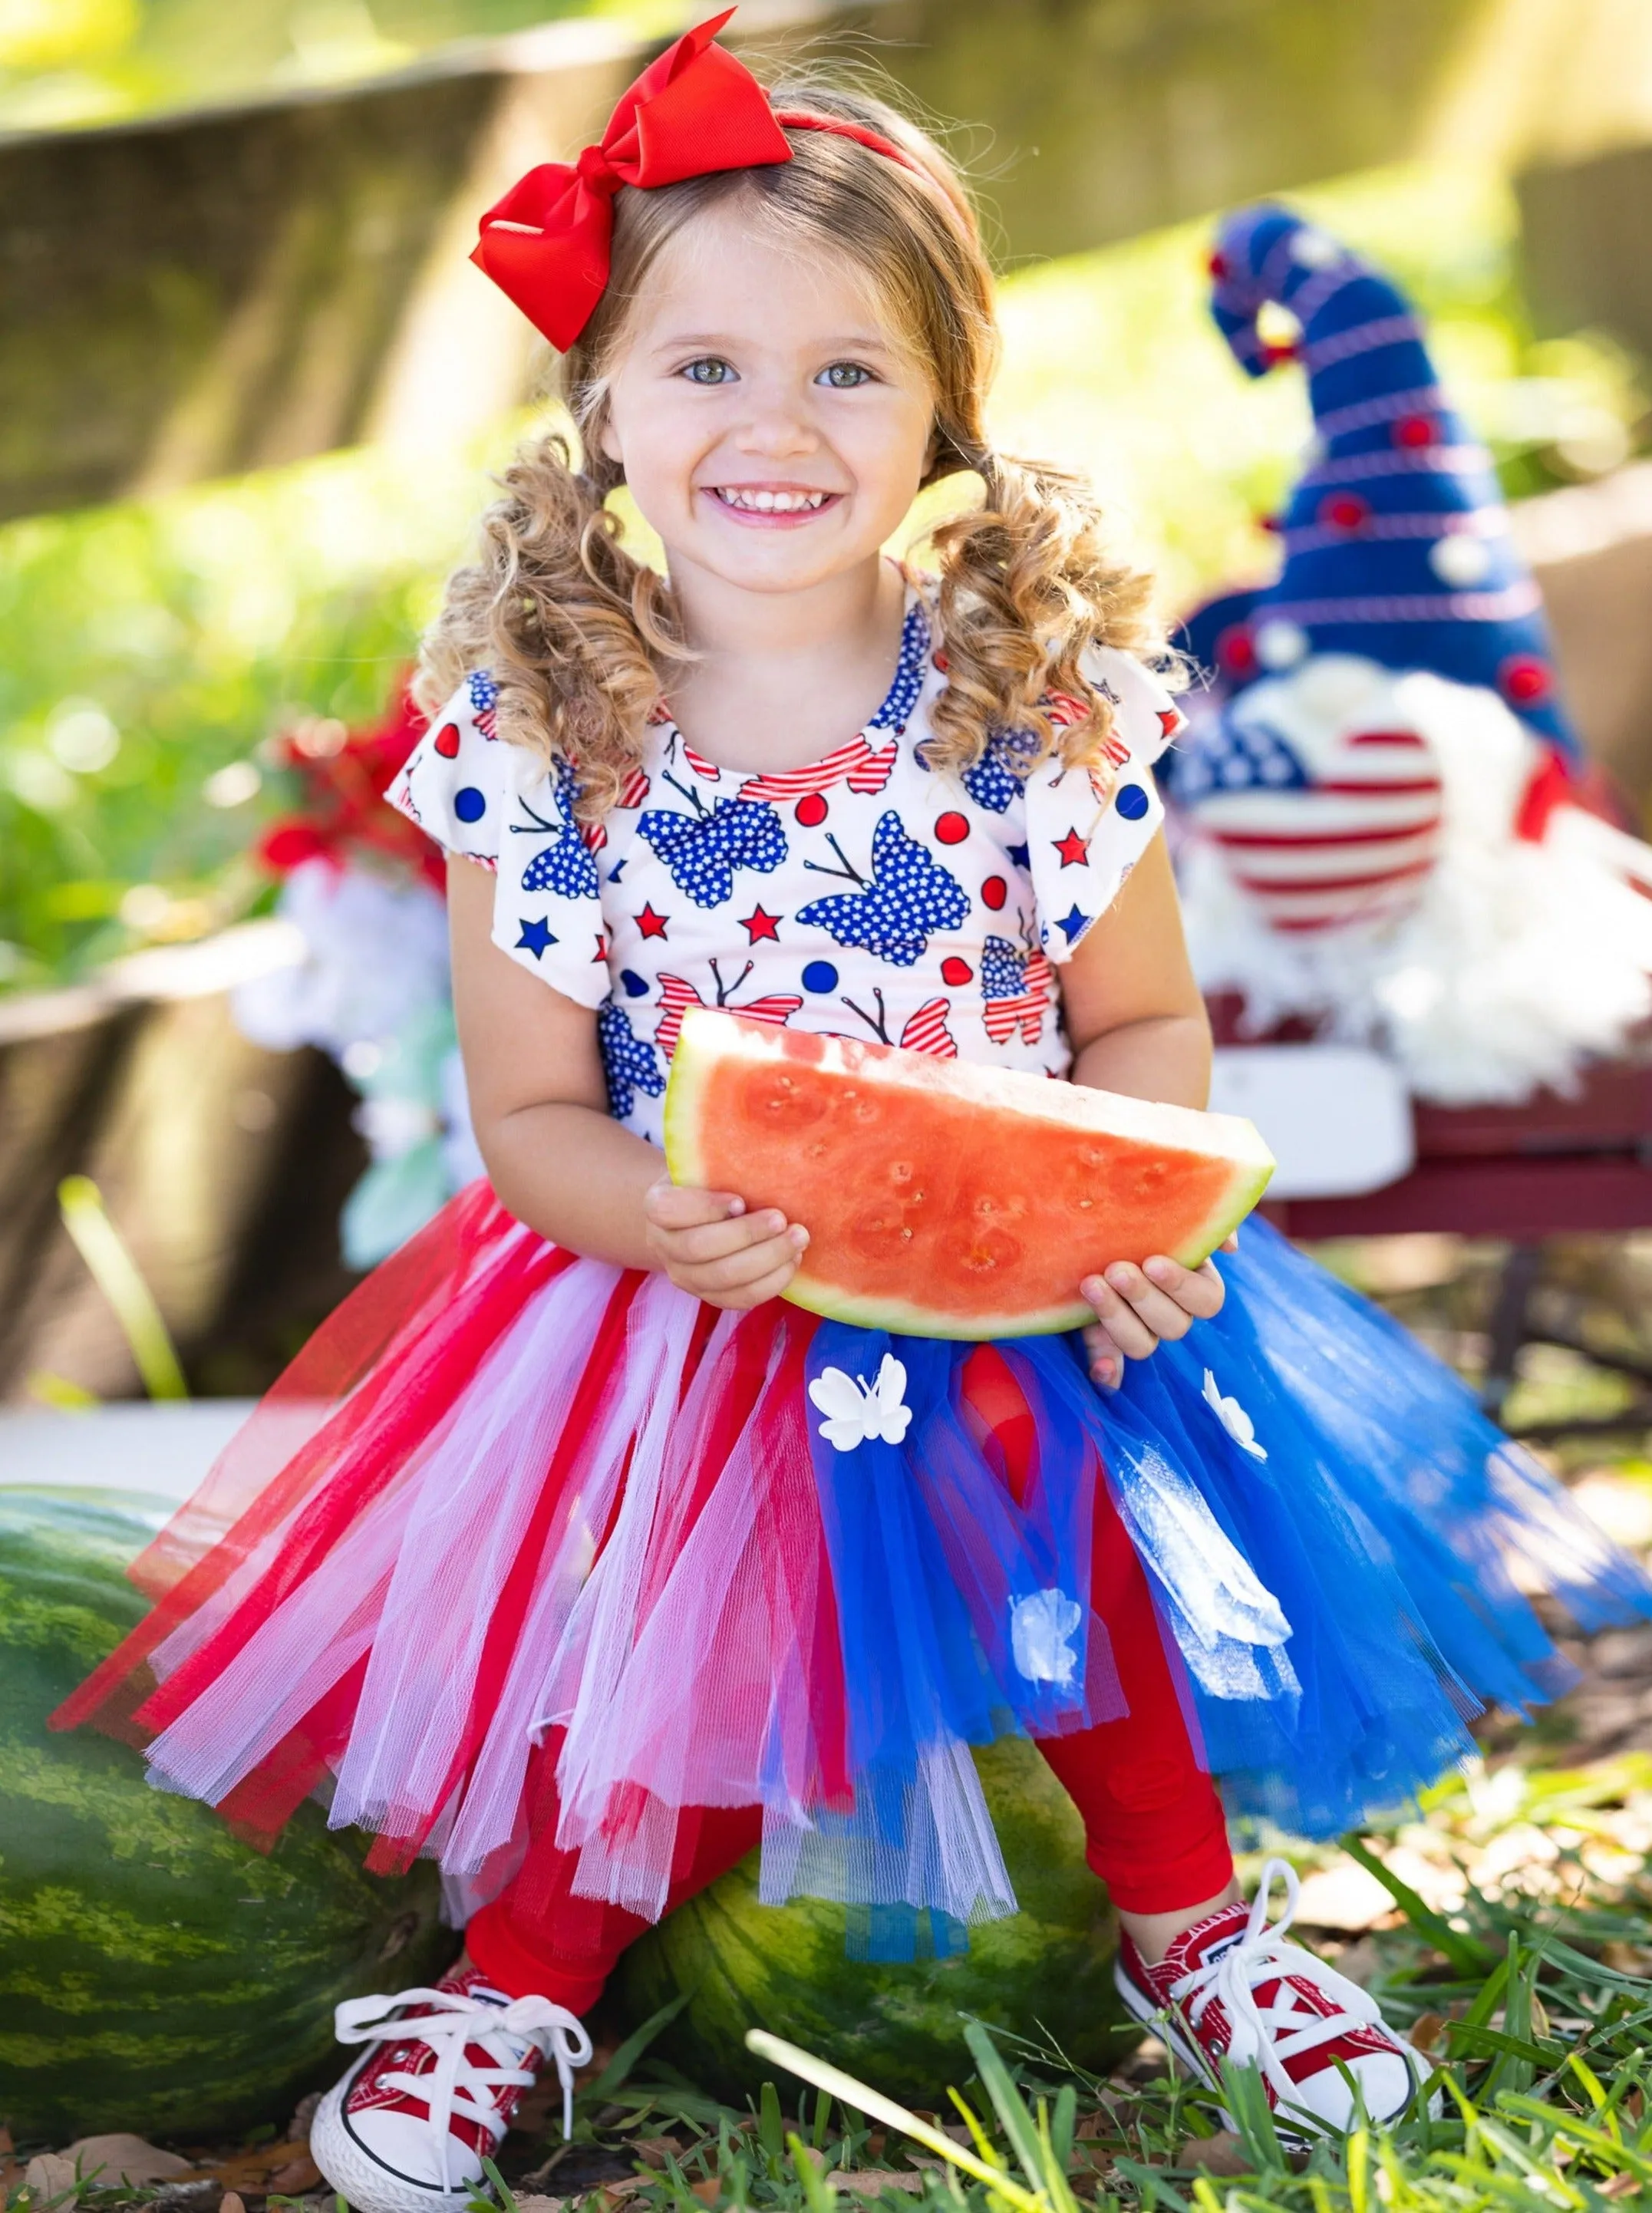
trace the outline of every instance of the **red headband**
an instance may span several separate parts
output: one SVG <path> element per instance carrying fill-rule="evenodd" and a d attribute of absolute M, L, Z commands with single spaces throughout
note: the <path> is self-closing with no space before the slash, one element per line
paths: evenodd
<path fill-rule="evenodd" d="M 609 274 L 613 197 L 621 185 L 655 188 L 698 175 L 789 161 L 793 154 L 782 127 L 817 129 L 851 139 L 914 171 L 917 165 L 893 143 L 862 125 L 831 116 L 776 110 L 745 65 L 712 40 L 735 10 L 732 8 L 685 34 L 654 61 L 620 97 L 599 144 L 584 148 L 574 163 L 546 163 L 524 175 L 481 219 L 479 241 L 471 258 L 560 351 L 576 342 L 605 290 Z"/>

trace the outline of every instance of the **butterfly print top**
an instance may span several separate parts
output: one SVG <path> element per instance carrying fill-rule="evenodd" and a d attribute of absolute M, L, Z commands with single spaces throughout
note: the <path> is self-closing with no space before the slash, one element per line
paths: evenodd
<path fill-rule="evenodd" d="M 1163 819 L 1149 768 L 1182 720 L 1164 688 L 1138 661 L 1110 648 L 1094 652 L 1088 672 L 1115 704 L 1106 773 L 1046 763 L 1023 777 L 1003 741 L 961 777 L 930 770 L 920 757 L 931 707 L 947 681 L 921 592 L 911 590 L 897 671 L 886 699 L 863 730 L 809 765 L 766 775 L 718 766 L 695 753 L 661 708 L 619 804 L 598 826 L 576 821 L 574 775 L 497 737 L 493 682 L 474 673 L 433 724 L 389 790 L 389 800 L 447 849 L 497 870 L 493 942 L 546 983 L 596 1013 L 613 1113 L 658 1144 L 667 1072 L 687 1008 L 718 1005 L 759 1020 L 1059 1076 L 1071 1062 L 1060 1018 L 1058 972 L 1112 900 Z"/>

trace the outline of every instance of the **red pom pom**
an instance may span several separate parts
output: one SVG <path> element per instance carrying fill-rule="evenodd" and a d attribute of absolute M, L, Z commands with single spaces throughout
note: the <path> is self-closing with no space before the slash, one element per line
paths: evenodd
<path fill-rule="evenodd" d="M 1402 448 L 1416 449 L 1431 446 L 1437 442 L 1437 428 L 1431 418 L 1412 413 L 1399 418 L 1393 424 L 1392 435 L 1394 443 Z"/>
<path fill-rule="evenodd" d="M 1371 510 L 1368 502 L 1356 493 L 1344 491 L 1329 494 L 1320 504 L 1319 516 L 1322 524 L 1338 530 L 1352 533 L 1362 529 L 1369 520 Z"/>
<path fill-rule="evenodd" d="M 300 819 L 273 825 L 255 847 L 258 859 L 274 874 L 285 875 L 311 859 L 326 855 L 328 850 L 326 843 L 314 825 Z"/>
<path fill-rule="evenodd" d="M 1553 688 L 1552 671 L 1546 661 L 1536 655 L 1517 655 L 1508 657 L 1499 667 L 1497 679 L 1500 689 L 1511 703 L 1517 705 L 1534 705 L 1548 698 Z"/>
<path fill-rule="evenodd" d="M 1216 654 L 1219 666 L 1231 674 L 1242 677 L 1254 674 L 1258 665 L 1256 649 L 1247 625 L 1235 624 L 1222 632 L 1216 641 Z"/>

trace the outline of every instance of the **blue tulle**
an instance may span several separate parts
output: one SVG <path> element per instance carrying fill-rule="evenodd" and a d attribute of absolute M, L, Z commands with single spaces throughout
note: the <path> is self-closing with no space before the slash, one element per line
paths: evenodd
<path fill-rule="evenodd" d="M 965 1748 L 1010 1731 L 1049 1738 L 1123 1711 L 1104 1625 L 1088 1610 L 1095 1484 L 1105 1480 L 1133 1538 L 1185 1669 L 1188 1716 L 1232 1814 L 1324 1838 L 1399 1808 L 1473 1748 L 1467 1724 L 1491 1705 L 1523 1712 L 1565 1687 L 1569 1676 L 1526 1594 L 1547 1590 L 1587 1629 L 1652 1613 L 1652 1586 L 1530 1458 L 1488 1422 L 1461 1383 L 1391 1320 L 1257 1222 L 1221 1264 L 1228 1290 L 1222 1314 L 1128 1370 L 1116 1393 L 1095 1392 L 1076 1336 L 1000 1344 L 1036 1424 L 1037 1468 L 1018 1504 L 960 1388 L 972 1346 L 822 1325 L 809 1350 L 810 1383 L 832 1369 L 870 1385 L 890 1352 L 905 1366 L 905 1436 L 836 1448 L 811 1416 L 812 1447 L 839 1611 L 855 1808 L 820 1818 L 776 1882 L 840 1896 L 865 1911 L 856 1949 L 910 1957 L 927 1909 L 936 1950 L 954 1948 L 959 1924 L 1013 1905 Z"/>

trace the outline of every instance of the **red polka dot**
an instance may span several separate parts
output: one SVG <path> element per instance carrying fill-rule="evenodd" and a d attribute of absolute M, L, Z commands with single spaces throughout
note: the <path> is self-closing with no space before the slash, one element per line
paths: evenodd
<path fill-rule="evenodd" d="M 458 756 L 460 742 L 457 726 L 450 722 L 443 725 L 434 740 L 434 750 L 442 758 L 451 759 Z"/>
<path fill-rule="evenodd" d="M 993 911 L 1001 910 L 1005 905 L 1008 889 L 1006 881 L 1001 876 L 994 875 L 986 879 L 981 888 L 981 895 L 984 904 Z"/>
<path fill-rule="evenodd" d="M 827 802 L 821 795 L 815 793 L 806 796 L 798 802 L 794 811 L 796 819 L 803 827 L 815 827 L 826 820 L 829 811 Z"/>
<path fill-rule="evenodd" d="M 1437 432 L 1433 420 L 1426 416 L 1412 414 L 1398 418 L 1393 428 L 1393 442 L 1403 448 L 1417 448 L 1430 446 L 1436 442 Z"/>
<path fill-rule="evenodd" d="M 932 655 L 932 664 L 938 673 L 946 674 L 949 667 L 948 658 L 944 650 L 936 650 Z"/>
<path fill-rule="evenodd" d="M 1242 676 L 1253 674 L 1258 666 L 1255 647 L 1247 625 L 1238 623 L 1223 631 L 1216 639 L 1216 652 L 1219 665 L 1229 674 Z"/>
<path fill-rule="evenodd" d="M 1207 271 L 1212 279 L 1219 282 L 1225 278 L 1229 271 L 1226 257 L 1218 251 L 1214 251 L 1208 256 Z"/>
<path fill-rule="evenodd" d="M 944 844 L 952 845 L 962 843 L 969 836 L 969 824 L 965 815 L 959 812 L 950 811 L 942 814 L 936 822 L 935 833 L 937 840 Z"/>
<path fill-rule="evenodd" d="M 1371 511 L 1368 502 L 1356 493 L 1339 492 L 1328 495 L 1320 504 L 1319 516 L 1322 524 L 1342 531 L 1353 532 L 1360 530 L 1369 521 Z"/>
<path fill-rule="evenodd" d="M 1498 668 L 1498 682 L 1506 698 L 1518 705 L 1535 705 L 1548 698 L 1552 687 L 1552 674 L 1548 664 L 1539 657 L 1530 655 L 1511 655 Z"/>
<path fill-rule="evenodd" d="M 950 956 L 942 960 L 941 968 L 942 979 L 950 986 L 960 986 L 969 982 L 973 973 L 969 963 L 957 956 Z"/>

